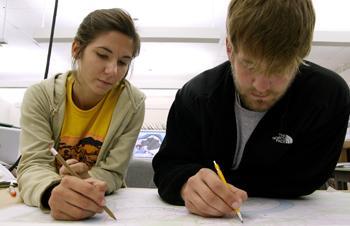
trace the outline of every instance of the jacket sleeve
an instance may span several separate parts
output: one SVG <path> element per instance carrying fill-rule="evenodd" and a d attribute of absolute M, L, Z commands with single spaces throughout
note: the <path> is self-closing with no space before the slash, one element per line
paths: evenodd
<path fill-rule="evenodd" d="M 50 107 L 49 99 L 45 96 L 41 85 L 35 85 L 27 89 L 21 107 L 21 117 L 20 121 L 21 129 L 20 150 L 22 155 L 18 168 L 17 174 L 18 178 L 20 194 L 24 202 L 28 205 L 44 208 L 41 204 L 41 197 L 46 189 L 60 180 L 60 176 L 56 172 L 54 157 L 49 150 L 48 145 L 53 142 L 53 135 L 50 120 Z"/>
<path fill-rule="evenodd" d="M 195 102 L 184 90 L 179 90 L 169 112 L 167 123 L 166 135 L 158 152 L 153 159 L 154 177 L 154 182 L 158 188 L 158 192 L 162 199 L 172 204 L 181 205 L 185 204 L 180 195 L 181 188 L 188 178 L 197 173 L 198 170 L 203 167 L 200 162 L 197 161 L 200 155 L 200 139 L 199 124 L 195 116 Z"/>
<path fill-rule="evenodd" d="M 138 135 L 143 123 L 145 112 L 145 105 L 144 101 L 145 97 L 142 95 L 142 99 L 139 104 L 138 107 L 132 114 L 128 113 L 126 114 L 125 118 L 116 120 L 128 121 L 125 127 L 121 126 L 114 135 L 111 145 L 112 146 L 106 147 L 109 150 L 105 152 L 103 156 L 99 157 L 99 159 L 89 172 L 92 177 L 102 180 L 106 182 L 108 187 L 107 191 L 108 195 L 118 189 L 124 185 L 124 179 L 125 173 L 132 155 L 133 151 Z M 121 117 L 118 114 L 117 117 Z M 114 130 L 112 127 L 112 131 Z"/>

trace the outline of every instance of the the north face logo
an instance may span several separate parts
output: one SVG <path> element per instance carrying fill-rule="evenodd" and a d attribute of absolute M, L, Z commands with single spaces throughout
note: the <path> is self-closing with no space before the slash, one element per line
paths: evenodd
<path fill-rule="evenodd" d="M 286 134 L 279 133 L 277 136 L 273 136 L 272 138 L 275 142 L 283 144 L 292 144 L 293 142 L 293 138 Z"/>

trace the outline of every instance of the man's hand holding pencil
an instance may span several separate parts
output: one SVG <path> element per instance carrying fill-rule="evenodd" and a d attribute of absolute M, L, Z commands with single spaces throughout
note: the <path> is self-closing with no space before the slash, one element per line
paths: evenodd
<path fill-rule="evenodd" d="M 186 208 L 192 213 L 202 216 L 207 217 L 219 217 L 227 215 L 235 215 L 234 209 L 238 209 L 247 198 L 247 193 L 244 191 L 230 184 L 226 184 L 222 182 L 216 173 L 212 170 L 208 168 L 201 168 L 194 176 L 190 177 L 187 181 L 183 186 L 181 190 L 181 195 L 185 203 Z"/>

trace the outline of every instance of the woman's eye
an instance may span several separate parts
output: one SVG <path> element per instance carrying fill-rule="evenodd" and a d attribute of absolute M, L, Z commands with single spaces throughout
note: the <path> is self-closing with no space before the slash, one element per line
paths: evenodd
<path fill-rule="evenodd" d="M 100 57 L 102 59 L 106 59 L 109 57 L 107 55 L 99 53 L 97 53 L 98 57 Z"/>
<path fill-rule="evenodd" d="M 127 64 L 127 63 L 122 61 L 118 61 L 118 64 L 122 66 L 126 66 Z"/>

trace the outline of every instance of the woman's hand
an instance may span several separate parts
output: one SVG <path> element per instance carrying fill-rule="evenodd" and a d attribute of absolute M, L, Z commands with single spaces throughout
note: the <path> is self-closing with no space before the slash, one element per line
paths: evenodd
<path fill-rule="evenodd" d="M 66 160 L 66 162 L 74 172 L 75 172 L 81 177 L 79 178 L 85 179 L 90 178 L 90 175 L 88 174 L 89 168 L 86 164 L 75 159 L 70 159 Z M 62 165 L 59 170 L 59 174 L 62 176 L 67 175 L 71 175 L 69 171 L 68 171 L 64 165 Z"/>
<path fill-rule="evenodd" d="M 80 220 L 88 218 L 93 216 L 97 213 L 101 213 L 106 202 L 104 197 L 107 189 L 107 184 L 104 182 L 96 179 L 90 178 L 86 179 L 82 179 L 72 176 L 64 176 L 59 184 L 52 190 L 50 198 L 48 203 L 51 209 L 51 215 L 54 219 L 61 220 Z"/>

